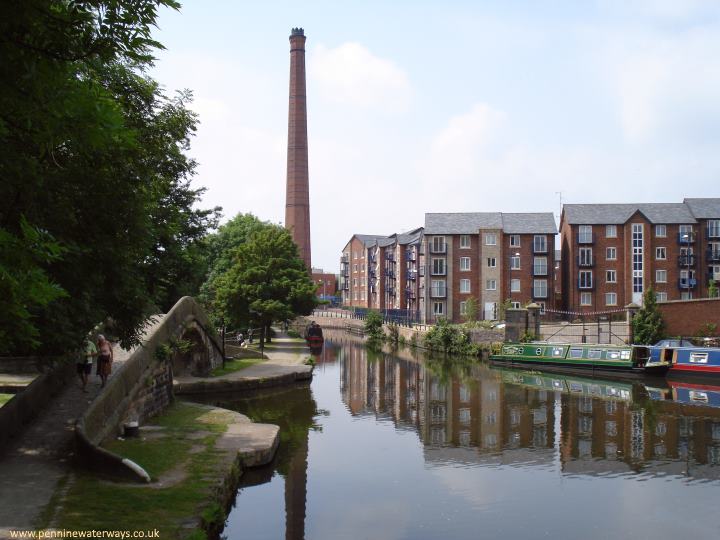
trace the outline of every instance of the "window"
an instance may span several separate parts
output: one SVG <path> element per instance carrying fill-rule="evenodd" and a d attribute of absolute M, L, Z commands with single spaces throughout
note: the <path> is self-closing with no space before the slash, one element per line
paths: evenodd
<path fill-rule="evenodd" d="M 510 235 L 510 247 L 520 247 L 520 235 Z"/>
<path fill-rule="evenodd" d="M 656 247 L 656 260 L 666 260 L 667 258 L 667 252 L 666 247 Z"/>
<path fill-rule="evenodd" d="M 521 284 L 519 279 L 511 279 L 511 292 L 520 292 L 520 288 Z"/>
<path fill-rule="evenodd" d="M 593 262 L 592 261 L 592 248 L 588 247 L 579 248 L 579 255 L 578 260 L 579 266 L 592 266 Z"/>
<path fill-rule="evenodd" d="M 588 225 L 580 225 L 578 228 L 578 243 L 592 243 L 592 226 Z"/>
<path fill-rule="evenodd" d="M 469 271 L 471 268 L 471 261 L 470 257 L 461 257 L 460 260 L 460 270 L 463 271 Z"/>
<path fill-rule="evenodd" d="M 495 268 L 496 266 L 496 258 L 494 257 L 489 257 L 491 258 L 487 258 L 487 266 L 490 268 Z"/>
<path fill-rule="evenodd" d="M 533 280 L 533 298 L 547 298 L 547 280 L 543 279 Z"/>
<path fill-rule="evenodd" d="M 616 247 L 607 247 L 606 250 L 606 260 L 617 260 L 617 252 Z"/>
<path fill-rule="evenodd" d="M 486 281 L 486 290 L 488 290 L 493 291 L 497 289 L 497 284 L 495 279 L 490 279 Z"/>
<path fill-rule="evenodd" d="M 682 243 L 686 243 L 694 241 L 694 234 L 692 225 L 679 225 L 679 238 Z"/>
<path fill-rule="evenodd" d="M 434 302 L 433 305 L 433 314 L 436 315 L 443 315 L 444 313 L 444 303 L 442 302 Z"/>
<path fill-rule="evenodd" d="M 461 301 L 459 304 L 459 309 L 460 315 L 465 315 L 467 311 L 466 309 L 467 303 L 466 301 Z"/>
<path fill-rule="evenodd" d="M 606 237 L 609 238 L 617 238 L 617 229 L 616 225 L 607 225 L 606 228 Z"/>
<path fill-rule="evenodd" d="M 512 304 L 511 305 L 512 309 L 520 309 L 521 307 L 521 306 L 520 302 L 514 301 L 510 303 Z"/>
<path fill-rule="evenodd" d="M 666 237 L 667 235 L 667 229 L 666 225 L 656 225 L 655 228 L 655 236 L 658 237 Z"/>
<path fill-rule="evenodd" d="M 357 273 L 358 271 L 358 264 L 354 264 L 354 273 Z"/>
<path fill-rule="evenodd" d="M 460 238 L 460 248 L 463 249 L 468 249 L 471 247 L 470 236 L 468 235 L 461 235 Z"/>
<path fill-rule="evenodd" d="M 446 249 L 445 240 L 445 236 L 436 236 L 432 238 L 431 252 L 436 253 L 445 253 Z"/>
<path fill-rule="evenodd" d="M 656 283 L 667 283 L 667 270 L 656 270 L 656 280 L 655 278 Z"/>
<path fill-rule="evenodd" d="M 642 224 L 632 224 L 632 273 L 633 293 L 638 295 L 644 291 L 643 275 L 644 265 L 643 257 L 644 251 L 644 233 Z"/>
<path fill-rule="evenodd" d="M 709 220 L 707 223 L 707 228 L 708 234 L 707 234 L 709 238 L 713 238 L 720 237 L 720 220 Z"/>
<path fill-rule="evenodd" d="M 437 298 L 442 298 L 446 296 L 446 280 L 431 280 L 431 287 L 430 296 Z"/>
<path fill-rule="evenodd" d="M 520 268 L 520 256 L 518 255 L 513 255 L 510 262 L 511 262 L 510 266 L 511 270 L 519 270 Z"/>
<path fill-rule="evenodd" d="M 591 293 L 585 292 L 580 294 L 580 305 L 583 306 L 591 306 L 592 304 Z"/>
<path fill-rule="evenodd" d="M 667 296 L 667 292 L 657 292 L 656 294 L 656 298 L 657 302 L 666 302 L 668 297 Z"/>
<path fill-rule="evenodd" d="M 432 258 L 432 275 L 445 275 L 445 258 Z"/>
<path fill-rule="evenodd" d="M 353 278 L 353 286 L 356 287 L 357 287 L 357 278 Z"/>
<path fill-rule="evenodd" d="M 535 235 L 533 245 L 535 253 L 547 253 L 547 237 L 544 235 Z"/>
<path fill-rule="evenodd" d="M 547 257 L 534 257 L 533 266 L 533 271 L 534 275 L 538 276 L 543 275 L 547 275 Z"/>
<path fill-rule="evenodd" d="M 358 295 L 357 291 L 354 291 L 353 296 L 354 300 L 358 300 Z"/>
<path fill-rule="evenodd" d="M 609 283 L 617 283 L 617 279 L 616 270 L 606 270 L 606 282 Z"/>
<path fill-rule="evenodd" d="M 461 279 L 460 282 L 460 293 L 470 293 L 471 291 L 471 283 L 469 279 Z"/>
<path fill-rule="evenodd" d="M 593 284 L 592 275 L 592 271 L 580 271 L 579 274 L 578 284 L 580 289 L 587 288 L 592 288 Z"/>
<path fill-rule="evenodd" d="M 494 233 L 486 233 L 485 236 L 485 244 L 488 245 L 496 245 L 497 239 L 497 235 Z"/>
<path fill-rule="evenodd" d="M 605 302 L 607 306 L 616 306 L 617 304 L 617 294 L 614 292 L 607 292 L 605 296 Z"/>
<path fill-rule="evenodd" d="M 358 259 L 358 253 L 355 251 L 353 251 L 353 257 L 354 259 Z"/>

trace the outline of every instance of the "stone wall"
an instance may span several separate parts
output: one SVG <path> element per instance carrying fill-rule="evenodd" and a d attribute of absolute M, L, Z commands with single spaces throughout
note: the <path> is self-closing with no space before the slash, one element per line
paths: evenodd
<path fill-rule="evenodd" d="M 173 344 L 182 339 L 186 332 L 201 329 L 208 365 L 213 366 L 222 363 L 221 348 L 218 340 L 213 334 L 205 313 L 192 297 L 183 297 L 144 338 L 142 345 L 136 348 L 125 363 L 109 381 L 105 389 L 93 402 L 76 424 L 77 455 L 83 463 L 117 475 L 145 481 L 146 475 L 136 473 L 119 457 L 99 447 L 104 439 L 118 435 L 125 421 L 137 421 L 141 423 L 164 409 L 173 400 L 173 383 L 172 368 L 177 352 L 173 350 Z"/>
<path fill-rule="evenodd" d="M 698 334 L 699 330 L 708 323 L 715 326 L 715 336 L 720 335 L 720 298 L 706 298 L 681 301 L 670 301 L 657 304 L 665 322 L 665 334 L 671 336 L 693 336 Z"/>

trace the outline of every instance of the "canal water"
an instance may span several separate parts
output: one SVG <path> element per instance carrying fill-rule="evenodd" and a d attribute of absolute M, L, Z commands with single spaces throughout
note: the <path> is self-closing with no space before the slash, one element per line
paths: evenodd
<path fill-rule="evenodd" d="M 281 427 L 281 446 L 273 464 L 246 473 L 223 535 L 229 539 L 437 539 L 518 538 L 617 539 L 720 538 L 720 407 L 712 387 L 604 380 L 506 369 L 454 360 L 418 358 L 408 350 L 394 353 L 372 352 L 343 334 L 330 335 L 316 366 L 312 385 L 219 404 Z"/>

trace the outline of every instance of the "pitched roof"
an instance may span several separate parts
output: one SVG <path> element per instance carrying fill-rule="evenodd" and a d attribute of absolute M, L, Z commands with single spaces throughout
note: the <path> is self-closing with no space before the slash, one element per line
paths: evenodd
<path fill-rule="evenodd" d="M 502 213 L 503 231 L 508 234 L 557 234 L 558 231 L 553 213 Z"/>
<path fill-rule="evenodd" d="M 425 228 L 424 233 L 428 235 L 437 234 L 475 234 L 481 229 L 500 229 L 509 234 L 531 234 L 536 233 L 557 234 L 557 229 L 554 218 L 552 213 L 514 213 L 487 212 L 483 213 L 425 213 Z"/>
<path fill-rule="evenodd" d="M 397 237 L 398 243 L 401 245 L 406 245 L 415 243 L 419 242 L 423 235 L 424 228 L 419 226 L 419 228 L 403 233 L 398 234 Z"/>
<path fill-rule="evenodd" d="M 685 198 L 684 202 L 690 209 L 690 210 L 696 219 L 720 219 L 720 198 Z"/>
<path fill-rule="evenodd" d="M 367 247 L 375 244 L 379 240 L 387 237 L 380 235 L 375 235 L 355 234 L 354 236 L 359 240 Z"/>
<path fill-rule="evenodd" d="M 696 222 L 688 206 L 682 203 L 643 203 L 641 204 L 564 204 L 563 209 L 564 221 L 570 224 L 598 225 L 611 224 L 624 224 L 639 210 L 651 223 L 666 224 L 688 224 Z"/>

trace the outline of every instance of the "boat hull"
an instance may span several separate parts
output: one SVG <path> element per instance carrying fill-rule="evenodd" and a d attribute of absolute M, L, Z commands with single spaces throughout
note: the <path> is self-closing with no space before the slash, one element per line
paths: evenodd
<path fill-rule="evenodd" d="M 673 378 L 720 376 L 720 348 L 710 347 L 651 347 L 650 352 L 651 358 L 660 358 L 667 359 L 671 366 L 668 373 L 668 377 Z"/>

